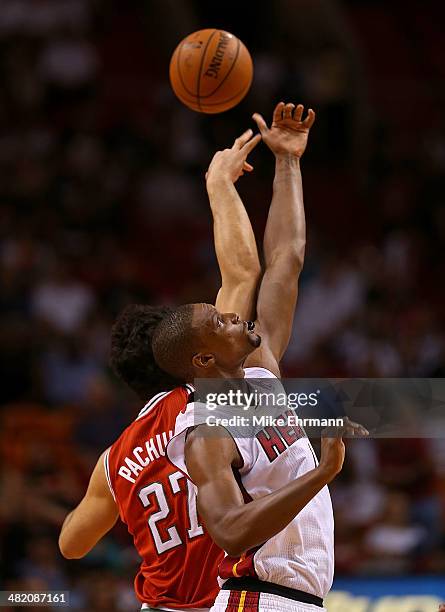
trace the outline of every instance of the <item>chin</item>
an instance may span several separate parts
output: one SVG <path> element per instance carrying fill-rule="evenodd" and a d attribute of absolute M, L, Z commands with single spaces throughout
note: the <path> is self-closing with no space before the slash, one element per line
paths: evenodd
<path fill-rule="evenodd" d="M 257 348 L 260 346 L 261 342 L 261 336 L 257 334 L 251 334 L 248 336 L 250 344 L 255 348 Z"/>

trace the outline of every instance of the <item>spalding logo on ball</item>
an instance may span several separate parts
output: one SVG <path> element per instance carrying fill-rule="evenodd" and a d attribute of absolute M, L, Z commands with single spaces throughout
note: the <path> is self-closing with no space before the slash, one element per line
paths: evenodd
<path fill-rule="evenodd" d="M 235 36 L 225 31 L 217 29 L 203 29 L 188 35 L 176 48 L 171 58 L 169 74 L 172 87 L 179 100 L 193 110 L 209 114 L 223 112 L 235 106 L 245 97 L 252 83 L 253 71 L 253 63 L 249 52 L 243 43 Z"/>

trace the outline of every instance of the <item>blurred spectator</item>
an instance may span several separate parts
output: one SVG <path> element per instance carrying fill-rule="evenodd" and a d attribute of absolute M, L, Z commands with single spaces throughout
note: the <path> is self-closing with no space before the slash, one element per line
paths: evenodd
<path fill-rule="evenodd" d="M 304 359 L 315 345 L 329 335 L 358 310 L 362 303 L 364 295 L 363 281 L 354 269 L 332 259 L 324 263 L 319 275 L 313 280 L 308 282 L 300 298 L 294 324 L 294 332 L 285 359 L 290 360 L 297 358 Z"/>
<path fill-rule="evenodd" d="M 91 380 L 101 372 L 103 367 L 95 358 L 83 349 L 84 335 L 80 333 L 65 338 L 63 343 L 42 355 L 41 370 L 42 381 L 45 391 L 46 398 L 52 403 L 69 403 L 73 404 L 82 403 L 86 398 Z"/>
<path fill-rule="evenodd" d="M 88 287 L 76 279 L 70 277 L 66 270 L 60 264 L 56 264 L 45 279 L 35 287 L 31 300 L 31 304 L 35 317 L 48 323 L 57 331 L 68 333 L 76 332 L 85 320 L 94 303 L 94 295 Z"/>
<path fill-rule="evenodd" d="M 65 35 L 64 37 L 56 40 L 51 40 L 41 55 L 40 70 L 45 81 L 51 84 L 70 89 L 84 85 L 93 79 L 98 67 L 98 60 L 94 48 L 89 42 L 78 37 Z"/>
<path fill-rule="evenodd" d="M 29 579 L 41 579 L 47 586 L 48 590 L 66 590 L 67 586 L 67 582 L 60 567 L 57 544 L 51 537 L 40 537 L 30 540 L 25 553 L 26 559 L 19 565 L 18 572 L 20 578 Z"/>
<path fill-rule="evenodd" d="M 402 574 L 412 571 L 414 567 L 414 553 L 420 550 L 427 537 L 426 529 L 410 520 L 410 507 L 409 498 L 401 493 L 390 493 L 387 497 L 385 509 L 382 519 L 370 529 L 365 539 L 365 543 L 369 556 L 368 561 L 365 565 L 365 569 L 380 573 Z"/>
<path fill-rule="evenodd" d="M 102 374 L 90 379 L 85 385 L 85 396 L 79 406 L 80 412 L 77 425 L 74 433 L 77 446 L 84 455 L 91 458 L 92 467 L 102 451 L 114 442 L 131 419 L 131 414 L 127 407 L 122 406 L 122 403 L 118 401 L 112 384 Z"/>

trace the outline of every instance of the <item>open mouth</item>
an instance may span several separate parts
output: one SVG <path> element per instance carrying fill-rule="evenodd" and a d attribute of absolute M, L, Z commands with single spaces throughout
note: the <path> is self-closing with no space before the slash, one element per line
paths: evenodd
<path fill-rule="evenodd" d="M 255 328 L 255 323 L 252 321 L 247 321 L 247 328 L 249 332 L 253 332 Z"/>

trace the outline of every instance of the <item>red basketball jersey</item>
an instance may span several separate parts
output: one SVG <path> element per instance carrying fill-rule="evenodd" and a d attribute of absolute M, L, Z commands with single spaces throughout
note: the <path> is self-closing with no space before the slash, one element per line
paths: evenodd
<path fill-rule="evenodd" d="M 156 607 L 176 608 L 211 607 L 219 589 L 217 582 L 217 567 L 224 554 L 213 542 L 201 524 L 196 507 L 196 489 L 187 477 L 168 461 L 165 450 L 168 442 L 173 435 L 176 417 L 186 406 L 191 391 L 185 386 L 155 396 L 147 403 L 137 418 L 122 434 L 105 454 L 104 463 L 109 486 L 118 506 L 121 519 L 127 526 L 142 561 L 139 571 L 135 579 L 135 592 L 140 601 Z"/>

